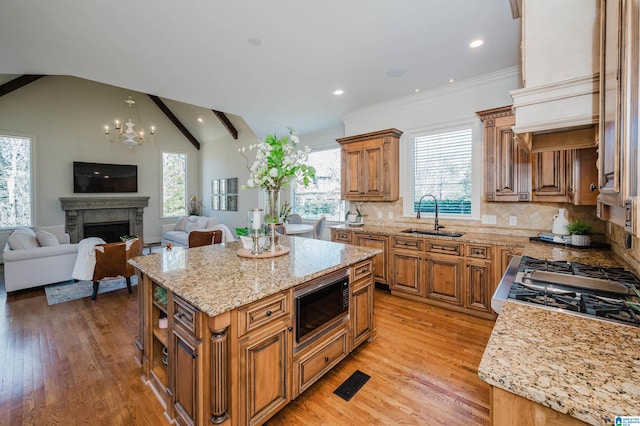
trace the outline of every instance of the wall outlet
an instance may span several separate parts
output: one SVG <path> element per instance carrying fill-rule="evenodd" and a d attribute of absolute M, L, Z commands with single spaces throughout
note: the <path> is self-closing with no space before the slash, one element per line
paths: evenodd
<path fill-rule="evenodd" d="M 513 226 L 517 226 L 517 216 L 510 216 L 509 219 L 509 225 Z"/>
<path fill-rule="evenodd" d="M 378 211 L 380 212 L 377 212 L 377 217 L 378 219 L 382 219 L 383 215 L 382 216 L 382 212 Z"/>
<path fill-rule="evenodd" d="M 482 215 L 482 224 L 496 224 L 497 222 L 497 217 L 494 215 Z"/>
<path fill-rule="evenodd" d="M 393 212 L 388 212 L 388 219 L 393 219 L 394 215 L 393 216 Z"/>

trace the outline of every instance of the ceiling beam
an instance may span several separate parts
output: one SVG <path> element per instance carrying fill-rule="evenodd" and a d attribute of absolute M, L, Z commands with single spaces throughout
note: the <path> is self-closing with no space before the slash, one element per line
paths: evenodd
<path fill-rule="evenodd" d="M 45 76 L 46 75 L 32 75 L 26 74 L 0 85 L 0 97 L 1 97 L 13 91 L 23 87 Z"/>
<path fill-rule="evenodd" d="M 200 144 L 198 141 L 180 121 L 170 110 L 166 105 L 159 97 L 154 95 L 148 94 L 151 99 L 159 108 L 171 121 L 182 133 L 192 144 L 197 150 L 200 150 Z"/>
<path fill-rule="evenodd" d="M 233 125 L 225 114 L 226 113 L 219 111 L 215 110 L 211 110 L 217 117 L 231 135 L 235 141 L 236 140 L 238 139 L 238 131 Z"/>

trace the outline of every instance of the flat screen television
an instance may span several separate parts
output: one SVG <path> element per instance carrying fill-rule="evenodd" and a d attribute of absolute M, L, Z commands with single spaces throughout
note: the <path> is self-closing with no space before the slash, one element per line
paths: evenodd
<path fill-rule="evenodd" d="M 137 165 L 111 164 L 79 162 L 73 161 L 73 171 L 74 193 L 122 193 L 137 192 Z"/>

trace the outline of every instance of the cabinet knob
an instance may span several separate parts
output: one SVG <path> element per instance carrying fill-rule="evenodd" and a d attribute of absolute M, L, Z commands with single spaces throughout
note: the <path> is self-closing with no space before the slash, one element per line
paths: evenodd
<path fill-rule="evenodd" d="M 593 183 L 591 183 L 589 187 L 590 191 L 592 192 L 596 190 L 597 188 L 597 186 Z"/>
<path fill-rule="evenodd" d="M 325 362 L 328 362 L 329 361 L 329 357 L 327 356 L 324 357 Z"/>
<path fill-rule="evenodd" d="M 290 326 L 286 329 L 291 332 L 292 330 L 293 332 L 293 327 Z"/>
<path fill-rule="evenodd" d="M 272 315 L 272 311 L 271 310 L 267 310 L 266 312 L 266 316 L 270 316 Z"/>

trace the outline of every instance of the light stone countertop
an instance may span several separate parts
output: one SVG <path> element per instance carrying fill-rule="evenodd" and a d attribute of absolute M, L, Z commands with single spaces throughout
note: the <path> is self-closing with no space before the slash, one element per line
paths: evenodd
<path fill-rule="evenodd" d="M 209 316 L 214 316 L 226 312 L 305 282 L 367 259 L 380 252 L 381 250 L 307 238 L 282 236 L 280 240 L 282 245 L 290 247 L 291 252 L 283 256 L 261 259 L 245 258 L 237 255 L 237 250 L 243 247 L 240 242 L 213 245 L 188 249 L 176 247 L 170 250 L 163 249 L 158 253 L 131 259 L 129 263 Z"/>
<path fill-rule="evenodd" d="M 640 416 L 640 328 L 628 326 L 523 304 L 511 301 L 506 301 L 496 322 L 479 367 L 479 377 L 490 384 L 591 424 L 600 425 L 613 425 L 616 416 Z"/>

